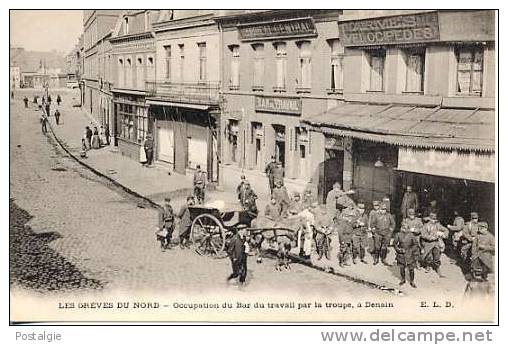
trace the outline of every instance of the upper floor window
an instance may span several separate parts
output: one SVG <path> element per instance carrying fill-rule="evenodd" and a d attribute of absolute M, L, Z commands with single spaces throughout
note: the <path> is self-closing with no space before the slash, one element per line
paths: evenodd
<path fill-rule="evenodd" d="M 136 61 L 136 85 L 138 89 L 144 89 L 145 76 L 144 75 L 143 61 L 142 57 L 138 57 Z"/>
<path fill-rule="evenodd" d="M 286 43 L 275 43 L 276 57 L 276 85 L 273 91 L 280 92 L 284 92 L 286 88 L 287 64 L 287 50 Z"/>
<path fill-rule="evenodd" d="M 146 70 L 146 79 L 152 81 L 155 79 L 154 59 L 152 56 L 151 57 L 150 55 L 147 59 Z"/>
<path fill-rule="evenodd" d="M 253 44 L 252 47 L 254 51 L 253 82 L 252 86 L 253 90 L 258 90 L 263 91 L 264 73 L 264 44 Z"/>
<path fill-rule="evenodd" d="M 185 56 L 185 49 L 184 44 L 179 44 L 179 53 L 180 57 L 179 68 L 179 79 L 182 83 L 184 79 L 184 74 Z"/>
<path fill-rule="evenodd" d="M 311 46 L 309 41 L 303 41 L 298 44 L 299 50 L 299 61 L 300 75 L 297 92 L 310 92 L 311 84 Z"/>
<path fill-rule="evenodd" d="M 477 47 L 465 46 L 456 48 L 457 66 L 457 93 L 461 95 L 481 95 L 482 91 L 483 77 L 483 56 L 484 54 L 483 47 Z"/>
<path fill-rule="evenodd" d="M 206 70 L 207 65 L 206 44 L 207 43 L 198 43 L 199 53 L 199 80 L 202 81 L 206 81 L 207 79 L 207 68 Z"/>
<path fill-rule="evenodd" d="M 384 91 L 384 69 L 385 65 L 386 53 L 384 50 L 376 50 L 369 53 L 368 60 L 370 69 L 369 74 L 369 91 Z"/>
<path fill-rule="evenodd" d="M 164 46 L 165 56 L 165 78 L 169 80 L 171 79 L 171 45 L 166 45 L 168 46 Z"/>
<path fill-rule="evenodd" d="M 124 62 L 123 58 L 119 58 L 118 61 L 118 86 L 120 87 L 124 87 L 124 79 L 125 81 L 124 74 L 125 70 L 124 69 Z"/>
<path fill-rule="evenodd" d="M 237 45 L 233 45 L 229 47 L 229 48 L 231 52 L 231 68 L 230 89 L 234 90 L 239 88 L 240 70 L 240 47 Z"/>
<path fill-rule="evenodd" d="M 330 88 L 332 92 L 343 89 L 343 68 L 344 52 L 344 48 L 338 39 L 334 39 L 329 41 L 330 48 L 331 52 L 330 69 Z"/>
<path fill-rule="evenodd" d="M 422 93 L 424 90 L 425 61 L 425 50 L 423 49 L 420 50 L 416 49 L 414 50 L 407 50 L 405 53 L 406 73 L 405 86 L 405 92 L 411 92 Z"/>

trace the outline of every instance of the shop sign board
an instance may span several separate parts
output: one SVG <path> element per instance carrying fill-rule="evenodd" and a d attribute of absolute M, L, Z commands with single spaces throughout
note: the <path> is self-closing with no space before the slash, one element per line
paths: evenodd
<path fill-rule="evenodd" d="M 433 175 L 463 179 L 495 183 L 495 154 L 467 152 L 462 153 L 455 150 L 451 151 L 431 150 L 404 148 L 399 148 L 398 161 L 398 169 L 411 172 Z"/>
<path fill-rule="evenodd" d="M 348 21 L 339 23 L 339 32 L 343 46 L 361 46 L 425 42 L 432 41 L 440 41 L 438 12 L 428 12 L 428 13 L 394 16 L 370 19 Z"/>
<path fill-rule="evenodd" d="M 292 19 L 253 23 L 238 25 L 239 36 L 241 41 L 250 41 L 271 39 L 288 38 L 313 36 L 317 35 L 316 27 L 311 17 L 306 17 L 302 18 L 296 18 Z"/>
<path fill-rule="evenodd" d="M 263 96 L 255 96 L 255 111 L 264 112 L 282 113 L 296 115 L 300 115 L 302 111 L 302 103 L 300 98 Z"/>

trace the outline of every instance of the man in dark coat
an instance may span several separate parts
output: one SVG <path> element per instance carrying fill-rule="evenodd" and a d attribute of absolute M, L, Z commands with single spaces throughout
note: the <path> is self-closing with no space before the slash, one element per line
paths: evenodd
<path fill-rule="evenodd" d="M 337 228 L 339 243 L 339 251 L 338 256 L 339 266 L 349 266 L 349 258 L 352 257 L 353 226 L 354 215 L 354 211 L 351 207 L 343 210 L 342 214 L 337 218 Z"/>
<path fill-rule="evenodd" d="M 25 96 L 23 100 L 24 102 L 25 108 L 28 108 L 28 101 L 29 101 L 27 97 Z"/>
<path fill-rule="evenodd" d="M 396 252 L 396 260 L 399 267 L 401 278 L 399 285 L 404 285 L 406 282 L 406 267 L 409 272 L 409 278 L 410 284 L 413 288 L 417 288 L 414 282 L 415 276 L 415 269 L 420 249 L 419 241 L 412 231 L 407 227 L 403 227 L 394 237 L 394 248 Z"/>
<path fill-rule="evenodd" d="M 54 114 L 56 122 L 56 125 L 59 125 L 60 113 L 58 109 L 57 109 Z"/>
<path fill-rule="evenodd" d="M 488 224 L 485 222 L 479 222 L 477 235 L 472 244 L 471 257 L 471 269 L 473 277 L 486 281 L 489 273 L 494 272 L 495 237 L 488 231 Z"/>
<path fill-rule="evenodd" d="M 50 115 L 50 104 L 48 103 L 46 103 L 45 107 L 46 113 L 49 118 Z"/>
<path fill-rule="evenodd" d="M 267 164 L 265 168 L 265 172 L 267 176 L 269 181 L 269 186 L 271 194 L 272 193 L 275 186 L 274 175 L 274 170 L 276 169 L 277 163 L 276 165 L 276 160 L 274 156 L 272 156 L 271 159 L 271 161 Z"/>
<path fill-rule="evenodd" d="M 402 218 L 403 219 L 408 217 L 407 210 L 410 209 L 418 210 L 418 206 L 419 207 L 417 194 L 413 191 L 412 190 L 412 186 L 408 185 L 404 194 L 402 199 L 401 206 L 400 210 Z"/>
<path fill-rule="evenodd" d="M 368 217 L 365 213 L 365 207 L 364 203 L 358 203 L 355 218 L 353 222 L 353 235 L 352 239 L 353 249 L 353 263 L 356 264 L 358 259 L 359 257 L 362 263 L 366 264 L 365 257 L 366 249 L 368 245 Z"/>
<path fill-rule="evenodd" d="M 448 237 L 449 232 L 447 228 L 441 225 L 437 219 L 437 213 L 430 213 L 429 218 L 429 222 L 424 225 L 421 233 L 422 255 L 422 259 L 426 266 L 426 271 L 428 272 L 431 266 L 441 278 L 445 276 L 440 271 L 441 262 L 440 260 L 441 254 L 444 250 L 444 244 L 443 239 Z"/>
<path fill-rule="evenodd" d="M 246 197 L 246 192 L 245 194 L 246 188 L 246 183 L 247 181 L 245 175 L 241 175 L 241 180 L 239 184 L 236 189 L 237 196 L 239 201 L 242 206 Z"/>
<path fill-rule="evenodd" d="M 407 211 L 407 218 L 404 218 L 401 225 L 401 231 L 405 231 L 413 233 L 419 244 L 420 242 L 420 238 L 423 227 L 423 223 L 420 217 L 416 217 L 416 213 L 414 209 L 410 208 Z M 418 267 L 421 260 L 420 251 L 414 255 L 416 255 L 416 267 Z"/>
<path fill-rule="evenodd" d="M 180 248 L 188 247 L 190 243 L 189 244 L 190 233 L 192 222 L 189 207 L 194 206 L 194 196 L 188 196 L 185 204 L 181 207 L 179 212 L 177 216 L 180 220 L 180 232 L 179 236 L 180 240 Z"/>
<path fill-rule="evenodd" d="M 239 278 L 239 283 L 244 284 L 246 278 L 247 272 L 247 260 L 246 233 L 246 229 L 239 229 L 226 244 L 226 251 L 231 261 L 232 269 L 232 273 L 228 276 L 227 281 L 235 278 Z"/>
<path fill-rule="evenodd" d="M 51 96 L 49 95 L 48 94 L 47 100 L 48 104 L 50 104 L 52 100 Z"/>
<path fill-rule="evenodd" d="M 148 167 L 151 166 L 153 160 L 154 146 L 154 142 L 151 134 L 147 134 L 144 143 L 144 147 L 146 158 L 146 163 L 144 166 Z"/>
<path fill-rule="evenodd" d="M 246 198 L 244 200 L 243 207 L 243 211 L 240 212 L 239 217 L 239 223 L 243 224 L 251 228 L 251 224 L 252 220 L 256 219 L 256 218 L 258 214 L 258 209 L 256 203 L 257 195 L 252 191 L 252 192 L 247 194 Z"/>
<path fill-rule="evenodd" d="M 57 101 L 56 99 L 58 105 L 60 105 L 60 104 L 62 100 L 61 101 L 61 97 L 58 93 L 57 97 Z"/>
<path fill-rule="evenodd" d="M 91 141 L 93 134 L 93 133 L 89 126 L 86 126 L 86 132 L 87 148 L 90 149 L 91 147 Z"/>
<path fill-rule="evenodd" d="M 374 265 L 378 264 L 380 257 L 383 264 L 387 266 L 390 266 L 386 261 L 388 251 L 388 247 L 393 232 L 395 228 L 395 221 L 393 215 L 387 213 L 387 208 L 385 203 L 381 203 L 379 212 L 374 215 L 371 222 L 372 232 L 373 230 L 374 247 L 372 252 L 374 257 Z"/>
<path fill-rule="evenodd" d="M 198 204 L 204 204 L 205 196 L 206 183 L 207 177 L 206 179 L 206 174 L 203 170 L 202 172 L 200 165 L 197 165 L 196 168 L 193 179 L 194 194 L 197 200 Z"/>
<path fill-rule="evenodd" d="M 161 238 L 159 239 L 161 243 L 161 250 L 164 251 L 171 248 L 171 240 L 173 235 L 175 215 L 173 209 L 171 205 L 171 200 L 168 196 L 165 200 L 163 209 L 159 213 L 159 228 L 161 231 Z"/>

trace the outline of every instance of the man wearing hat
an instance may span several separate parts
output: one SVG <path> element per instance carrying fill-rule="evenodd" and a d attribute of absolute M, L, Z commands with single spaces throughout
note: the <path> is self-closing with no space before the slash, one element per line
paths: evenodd
<path fill-rule="evenodd" d="M 353 263 L 356 264 L 357 262 L 357 258 L 359 257 L 362 263 L 366 264 L 365 257 L 366 249 L 368 245 L 368 217 L 365 213 L 365 203 L 358 203 L 355 218 L 353 224 L 353 235 L 352 239 L 353 249 Z"/>
<path fill-rule="evenodd" d="M 471 217 L 470 221 L 465 224 L 462 231 L 461 247 L 460 249 L 461 257 L 464 263 L 468 266 L 471 253 L 472 244 L 477 235 L 478 231 L 478 221 L 479 217 L 477 212 L 471 212 L 470 217 Z"/>
<path fill-rule="evenodd" d="M 272 193 L 275 186 L 274 175 L 274 171 L 276 168 L 277 167 L 276 160 L 275 156 L 271 156 L 271 161 L 267 164 L 265 168 L 265 172 L 267 175 L 269 182 L 269 186 L 271 194 Z"/>
<path fill-rule="evenodd" d="M 162 231 L 159 233 L 165 235 L 160 237 L 161 244 L 161 248 L 163 251 L 171 248 L 171 241 L 173 233 L 174 227 L 174 223 L 175 215 L 173 209 L 171 205 L 171 198 L 168 197 L 164 199 L 164 205 L 162 210 L 159 214 L 159 229 Z"/>
<path fill-rule="evenodd" d="M 179 212 L 177 216 L 180 220 L 180 232 L 179 236 L 180 240 L 180 246 L 182 249 L 189 246 L 190 236 L 192 221 L 189 208 L 190 207 L 194 206 L 195 201 L 193 196 L 188 196 L 186 200 L 186 204 L 181 207 Z"/>
<path fill-rule="evenodd" d="M 257 196 L 253 191 L 249 192 L 250 188 L 249 186 L 245 199 L 243 201 L 243 211 L 239 215 L 239 222 L 246 225 L 246 226 L 251 227 L 252 220 L 256 219 L 258 213 L 258 209 L 256 204 Z"/>
<path fill-rule="evenodd" d="M 411 287 L 416 288 L 416 285 L 414 281 L 415 277 L 415 269 L 420 251 L 420 244 L 419 239 L 415 236 L 414 227 L 406 226 L 401 227 L 401 231 L 395 234 L 393 243 L 396 253 L 396 260 L 399 267 L 401 279 L 399 285 L 404 285 L 406 282 L 406 268 L 409 272 L 409 279 Z M 414 210 L 408 209 L 408 213 L 412 210 L 414 216 Z"/>
<path fill-rule="evenodd" d="M 418 203 L 418 199 L 417 194 L 413 191 L 412 190 L 412 186 L 408 185 L 407 187 L 406 185 L 406 191 L 405 191 L 402 199 L 400 211 L 401 211 L 402 219 L 407 218 L 408 216 L 408 210 L 410 209 L 417 210 L 419 205 Z"/>
<path fill-rule="evenodd" d="M 455 250 L 457 250 L 460 242 L 460 240 L 462 237 L 462 231 L 465 225 L 465 222 L 463 217 L 461 217 L 458 210 L 454 210 L 454 219 L 453 224 L 449 225 L 447 225 L 447 227 L 451 232 L 452 230 L 452 243 Z"/>
<path fill-rule="evenodd" d="M 421 232 L 423 228 L 423 223 L 420 217 L 416 217 L 416 213 L 414 209 L 411 208 L 407 210 L 407 218 L 404 218 L 401 224 L 401 231 L 405 231 L 413 233 L 419 244 L 420 242 L 420 238 Z M 421 260 L 419 251 L 415 254 L 416 258 L 416 262 L 415 264 L 417 268 Z"/>
<path fill-rule="evenodd" d="M 339 243 L 339 249 L 338 258 L 340 266 L 349 266 L 348 259 L 352 257 L 353 251 L 353 224 L 355 217 L 355 210 L 349 207 L 344 209 L 340 216 L 336 217 L 337 228 Z"/>
<path fill-rule="evenodd" d="M 488 274 L 494 271 L 495 238 L 488 230 L 488 224 L 485 222 L 478 222 L 478 233 L 472 244 L 471 255 L 471 269 L 473 277 L 487 282 Z"/>
<path fill-rule="evenodd" d="M 275 199 L 278 205 L 280 206 L 282 218 L 287 216 L 287 212 L 289 205 L 289 196 L 286 188 L 283 184 L 281 180 L 277 180 L 275 183 L 275 186 L 272 192 L 272 195 Z"/>
<path fill-rule="evenodd" d="M 381 202 L 379 213 L 375 213 L 371 222 L 371 226 L 373 233 L 374 247 L 372 253 L 374 257 L 374 265 L 378 264 L 380 257 L 383 264 L 387 266 L 391 266 L 386 262 L 386 258 L 388 253 L 388 247 L 393 232 L 395 228 L 395 221 L 393 215 L 387 213 L 387 208 L 385 204 Z"/>
<path fill-rule="evenodd" d="M 374 209 L 370 210 L 368 217 L 368 226 L 369 232 L 371 229 L 371 223 L 373 219 L 374 215 L 378 213 L 380 208 L 380 203 L 378 200 L 374 200 L 373 203 L 373 208 Z"/>
<path fill-rule="evenodd" d="M 194 196 L 196 197 L 198 204 L 203 204 L 205 199 L 205 194 L 207 177 L 205 172 L 201 170 L 201 166 L 200 165 L 196 165 L 196 170 L 194 174 L 193 180 L 194 192 Z"/>
<path fill-rule="evenodd" d="M 422 252 L 422 259 L 426 266 L 426 272 L 429 272 L 429 266 L 435 270 L 439 277 L 444 277 L 441 272 L 440 269 L 441 262 L 440 261 L 441 254 L 444 249 L 444 244 L 443 239 L 448 237 L 448 229 L 440 224 L 437 218 L 437 214 L 433 212 L 429 214 L 429 221 L 423 226 L 421 234 L 421 241 L 423 249 Z"/>
<path fill-rule="evenodd" d="M 238 199 L 241 205 L 243 206 L 243 201 L 245 198 L 245 193 L 244 193 L 247 181 L 245 175 L 241 175 L 241 180 L 239 184 L 236 189 Z"/>
<path fill-rule="evenodd" d="M 144 166 L 148 167 L 152 164 L 154 148 L 154 142 L 151 134 L 149 132 L 146 136 L 143 146 L 144 146 L 145 153 L 146 159 L 146 163 Z"/>

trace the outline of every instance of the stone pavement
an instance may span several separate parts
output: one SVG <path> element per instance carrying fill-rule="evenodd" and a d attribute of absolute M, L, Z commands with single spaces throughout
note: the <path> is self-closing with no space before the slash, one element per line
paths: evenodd
<path fill-rule="evenodd" d="M 61 109 L 63 124 L 57 127 L 52 116 L 50 122 L 56 137 L 67 147 L 70 152 L 84 163 L 104 175 L 110 178 L 134 192 L 160 205 L 166 195 L 170 195 L 176 198 L 174 206 L 178 207 L 183 201 L 183 196 L 191 193 L 192 177 L 174 173 L 168 174 L 168 170 L 162 167 L 144 168 L 139 163 L 121 155 L 115 147 L 109 147 L 88 151 L 88 158 L 84 159 L 79 158 L 79 153 L 81 149 L 81 140 L 85 125 L 94 126 L 93 120 L 83 110 L 71 106 L 75 101 L 71 99 L 80 95 L 69 93 L 63 95 L 63 103 Z M 425 274 L 423 270 L 416 271 L 416 283 L 419 287 L 415 290 L 407 285 L 399 287 L 399 274 L 397 265 L 385 266 L 381 264 L 373 267 L 371 256 L 367 254 L 367 260 L 369 264 L 360 263 L 344 267 L 339 267 L 337 257 L 337 250 L 333 249 L 330 259 L 317 260 L 317 256 L 313 255 L 309 264 L 313 267 L 321 269 L 327 272 L 332 271 L 347 278 L 410 295 L 426 295 L 435 296 L 437 290 L 444 296 L 449 295 L 458 296 L 462 295 L 467 283 L 461 270 L 448 256 L 442 256 L 442 271 L 446 278 L 439 278 L 434 271 Z M 231 190 L 207 192 L 207 199 L 214 200 L 236 201 L 236 197 Z M 258 207 L 260 211 L 264 210 L 267 200 L 267 196 L 261 196 L 258 200 Z M 395 254 L 393 248 L 389 249 L 388 263 L 395 263 Z M 332 248 L 336 247 L 337 235 L 332 235 Z"/>

